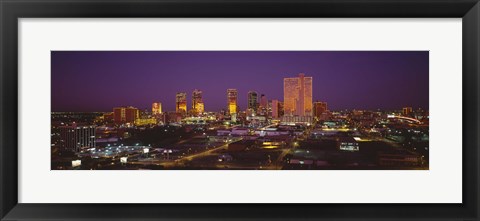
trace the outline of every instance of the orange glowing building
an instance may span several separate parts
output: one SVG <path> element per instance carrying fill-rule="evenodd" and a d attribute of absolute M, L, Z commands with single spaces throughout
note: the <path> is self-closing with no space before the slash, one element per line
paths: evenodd
<path fill-rule="evenodd" d="M 204 105 L 202 95 L 202 91 L 200 90 L 195 89 L 192 94 L 192 109 L 198 114 L 200 114 L 204 112 Z"/>
<path fill-rule="evenodd" d="M 176 112 L 181 113 L 186 113 L 187 111 L 187 94 L 184 92 L 180 92 L 176 94 Z"/>
<path fill-rule="evenodd" d="M 238 93 L 237 89 L 227 89 L 227 103 L 228 113 L 231 114 L 236 114 L 237 112 L 237 99 Z"/>
<path fill-rule="evenodd" d="M 313 77 L 307 77 L 301 72 L 298 77 L 288 78 L 284 78 L 284 107 L 285 115 L 294 116 L 313 116 L 312 107 L 312 91 Z"/>
<path fill-rule="evenodd" d="M 153 115 L 157 115 L 162 113 L 162 104 L 159 102 L 156 102 L 152 103 L 152 113 Z"/>

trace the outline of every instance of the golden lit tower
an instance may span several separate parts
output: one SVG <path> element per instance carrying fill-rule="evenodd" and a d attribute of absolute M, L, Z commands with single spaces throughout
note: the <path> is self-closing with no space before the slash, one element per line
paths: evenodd
<path fill-rule="evenodd" d="M 237 97 L 238 93 L 237 89 L 227 89 L 227 105 L 229 112 L 229 114 L 236 114 L 237 112 Z"/>
<path fill-rule="evenodd" d="M 192 94 L 192 108 L 196 113 L 200 114 L 204 112 L 204 105 L 202 95 L 202 91 L 200 90 L 195 89 Z"/>
<path fill-rule="evenodd" d="M 184 92 L 180 92 L 176 94 L 176 112 L 181 113 L 186 113 L 187 109 L 187 94 Z"/>
<path fill-rule="evenodd" d="M 163 113 L 162 112 L 162 104 L 159 102 L 156 102 L 152 103 L 152 114 L 154 115 Z"/>
<path fill-rule="evenodd" d="M 312 91 L 313 77 L 307 77 L 301 72 L 298 77 L 288 78 L 284 78 L 284 107 L 285 115 L 289 115 L 291 116 L 295 115 L 300 116 L 312 116 Z"/>

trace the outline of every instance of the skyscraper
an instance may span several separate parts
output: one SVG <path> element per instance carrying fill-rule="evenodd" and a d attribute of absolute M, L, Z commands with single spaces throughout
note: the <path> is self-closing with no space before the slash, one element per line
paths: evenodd
<path fill-rule="evenodd" d="M 202 91 L 200 90 L 195 89 L 192 94 L 192 109 L 198 114 L 200 114 L 204 112 L 204 107 L 202 95 Z"/>
<path fill-rule="evenodd" d="M 279 101 L 275 99 L 273 100 L 272 101 L 272 108 L 271 106 L 272 114 L 272 118 L 278 118 L 279 116 Z"/>
<path fill-rule="evenodd" d="M 257 92 L 253 91 L 249 91 L 248 94 L 248 103 L 247 108 L 253 111 L 254 112 L 256 112 L 258 108 L 257 104 L 258 96 Z"/>
<path fill-rule="evenodd" d="M 237 97 L 238 93 L 237 89 L 227 89 L 227 103 L 228 113 L 232 115 L 237 113 Z"/>
<path fill-rule="evenodd" d="M 154 115 L 161 114 L 162 112 L 162 104 L 159 102 L 156 102 L 152 103 L 152 114 Z"/>
<path fill-rule="evenodd" d="M 268 113 L 268 102 L 267 98 L 265 94 L 261 94 L 260 99 L 260 105 L 259 109 L 258 114 L 266 116 Z"/>
<path fill-rule="evenodd" d="M 186 113 L 187 109 L 187 94 L 184 92 L 178 92 L 176 95 L 176 112 L 182 113 Z"/>
<path fill-rule="evenodd" d="M 295 115 L 300 116 L 312 116 L 312 89 L 313 77 L 307 77 L 301 72 L 298 77 L 288 78 L 284 78 L 284 108 L 285 114 L 291 116 Z"/>
<path fill-rule="evenodd" d="M 278 116 L 280 117 L 284 116 L 284 102 L 279 101 L 278 104 Z"/>

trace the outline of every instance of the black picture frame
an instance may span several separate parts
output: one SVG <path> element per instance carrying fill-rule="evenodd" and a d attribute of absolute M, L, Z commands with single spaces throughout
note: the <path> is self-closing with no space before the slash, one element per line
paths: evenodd
<path fill-rule="evenodd" d="M 102 0 L 98 1 L 90 0 L 1 0 L 0 7 L 1 22 L 0 97 L 1 108 L 0 119 L 0 184 L 1 220 L 99 220 L 103 219 L 118 220 L 241 220 L 313 220 L 367 220 L 371 219 L 390 220 L 479 220 L 479 120 L 478 116 L 479 104 L 478 97 L 479 93 L 480 49 L 480 6 L 477 0 L 310 0 L 272 0 L 246 1 L 230 0 L 219 1 L 213 0 L 120 0 L 116 1 Z M 321 17 L 422 18 L 434 18 L 453 17 L 462 18 L 463 64 L 462 88 L 463 128 L 463 203 L 459 204 L 28 204 L 18 203 L 18 92 L 18 18 L 45 18 L 79 17 L 96 18 L 143 17 L 212 17 L 216 18 L 235 17 L 288 17 Z"/>

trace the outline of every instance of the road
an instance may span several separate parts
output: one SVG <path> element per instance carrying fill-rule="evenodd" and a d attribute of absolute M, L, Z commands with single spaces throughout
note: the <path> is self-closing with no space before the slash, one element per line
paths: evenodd
<path fill-rule="evenodd" d="M 219 150 L 228 148 L 228 146 L 229 144 L 235 142 L 240 141 L 244 138 L 240 138 L 236 139 L 232 139 L 232 141 L 224 144 L 220 146 L 201 152 L 186 156 L 179 159 L 177 159 L 173 161 L 163 162 L 159 164 L 162 165 L 166 167 L 178 166 L 183 164 L 187 161 L 190 161 L 195 159 L 196 158 L 208 156 Z"/>

